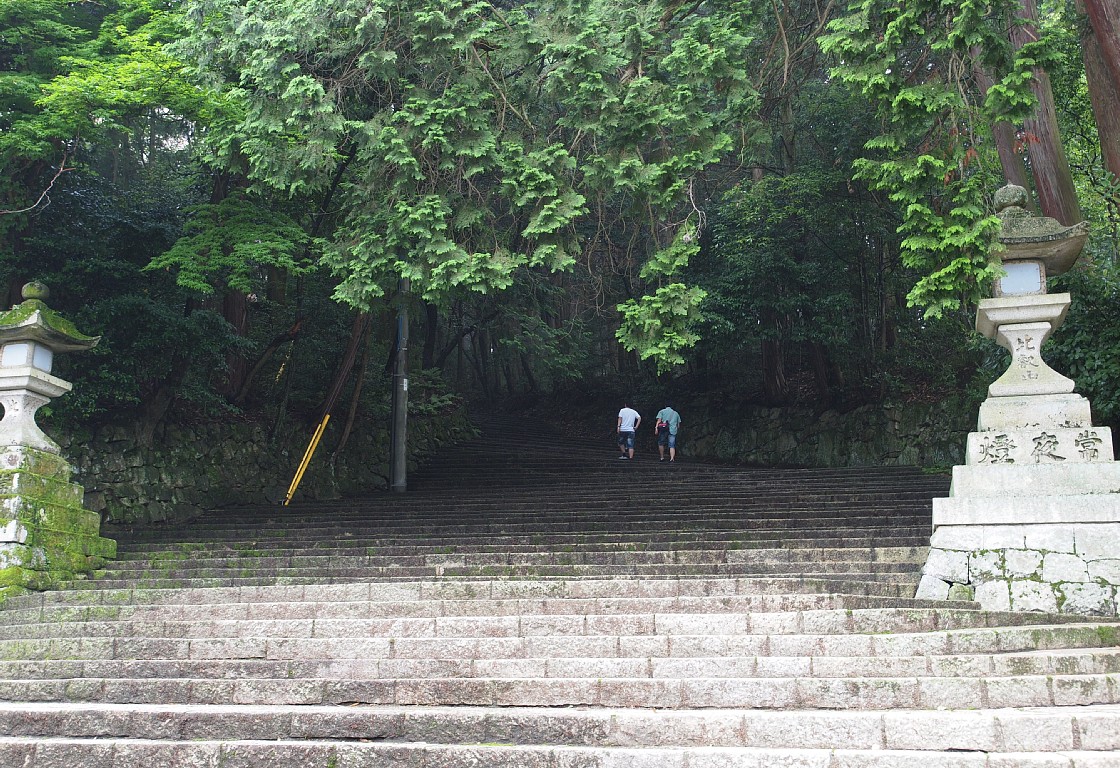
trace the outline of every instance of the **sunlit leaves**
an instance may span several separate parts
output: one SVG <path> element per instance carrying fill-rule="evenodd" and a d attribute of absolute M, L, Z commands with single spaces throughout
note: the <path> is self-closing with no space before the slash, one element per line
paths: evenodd
<path fill-rule="evenodd" d="M 170 250 L 153 260 L 147 270 L 163 269 L 174 270 L 179 285 L 204 294 L 212 293 L 215 286 L 225 286 L 244 293 L 251 293 L 261 278 L 261 268 L 269 266 L 283 269 L 295 274 L 309 270 L 313 264 L 300 259 L 308 239 L 301 227 L 282 214 L 272 211 L 242 194 L 224 198 L 220 203 L 195 206 L 190 212 L 185 234 Z"/>
<path fill-rule="evenodd" d="M 1033 68 L 1046 61 L 1049 49 L 1045 42 L 1033 43 L 1013 53 L 1008 33 L 1015 20 L 1020 0 L 953 0 L 852 0 L 845 15 L 831 23 L 820 45 L 843 62 L 830 73 L 857 89 L 875 105 L 881 120 L 881 134 L 867 143 L 868 156 L 856 163 L 857 174 L 874 188 L 885 191 L 903 212 L 902 253 L 904 263 L 925 273 L 907 299 L 933 316 L 958 307 L 963 299 L 977 296 L 981 286 L 993 276 L 989 258 L 999 222 L 986 215 L 988 198 L 1003 182 L 989 129 L 994 122 L 1020 120 L 1035 103 L 1029 88 Z M 978 69 L 996 82 L 986 93 L 979 93 L 975 84 Z"/>
<path fill-rule="evenodd" d="M 667 11 L 657 2 L 540 2 L 504 8 L 468 0 L 189 0 L 188 12 L 197 29 L 179 50 L 201 64 L 199 78 L 221 84 L 242 106 L 242 119 L 211 133 L 210 141 L 240 148 L 255 189 L 311 198 L 338 181 L 332 233 L 322 261 L 338 278 L 337 298 L 365 307 L 403 276 L 428 301 L 446 305 L 457 297 L 504 290 L 522 269 L 567 270 L 580 261 L 596 265 L 604 238 L 587 233 L 631 215 L 660 235 L 625 255 L 637 265 L 653 255 L 653 265 L 644 274 L 656 290 L 669 270 L 681 207 L 689 183 L 733 148 L 732 133 L 754 103 L 742 63 L 751 40 L 749 4 L 740 2 Z M 662 313 L 680 344 L 690 337 L 677 328 L 688 313 Z M 674 345 L 654 349 L 655 358 Z"/>

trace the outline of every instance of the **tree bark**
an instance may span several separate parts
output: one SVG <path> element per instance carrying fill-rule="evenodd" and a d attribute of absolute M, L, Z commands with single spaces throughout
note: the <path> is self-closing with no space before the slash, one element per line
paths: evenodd
<path fill-rule="evenodd" d="M 1085 11 L 1092 25 L 1094 35 L 1098 43 L 1103 59 L 1111 73 L 1113 84 L 1120 83 L 1120 7 L 1115 0 L 1082 0 Z"/>
<path fill-rule="evenodd" d="M 1028 176 L 1024 160 L 1016 148 L 1017 140 L 1015 128 L 1011 123 L 1004 121 L 993 124 L 991 128 L 997 151 L 1006 182 L 1030 189 L 1031 185 Z M 985 96 L 994 83 L 988 74 L 979 64 L 978 55 L 974 55 L 973 71 L 981 91 Z"/>
<path fill-rule="evenodd" d="M 232 400 L 233 405 L 243 405 L 251 389 L 253 382 L 263 366 L 282 345 L 289 342 L 294 342 L 300 331 L 303 318 L 298 318 L 291 328 L 275 337 L 261 354 L 243 381 L 240 388 Z"/>
<path fill-rule="evenodd" d="M 241 337 L 246 336 L 248 321 L 248 298 L 243 292 L 228 289 L 223 298 L 223 305 L 222 312 L 224 319 L 232 325 L 237 335 Z M 249 371 L 249 363 L 241 352 L 235 352 L 227 355 L 227 376 L 224 393 L 230 400 L 235 399 L 241 390 Z"/>
<path fill-rule="evenodd" d="M 425 336 L 422 353 L 422 368 L 429 369 L 435 367 L 435 359 L 438 334 L 439 314 L 437 305 L 430 303 L 425 303 Z"/>
<path fill-rule="evenodd" d="M 1068 226 L 1081 221 L 1081 214 L 1070 168 L 1060 140 L 1052 90 L 1048 75 L 1042 68 L 1035 68 L 1032 89 L 1039 102 L 1035 114 L 1023 123 L 1028 136 L 1030 157 L 1040 209 L 1043 215 L 1051 217 Z M 1036 27 L 1037 9 L 1035 0 L 1023 0 L 1019 17 L 1027 23 L 1012 27 L 1012 41 L 1017 48 L 1038 39 Z"/>
<path fill-rule="evenodd" d="M 1120 53 L 1114 52 L 1110 61 L 1102 38 L 1109 38 L 1108 31 L 1102 36 L 1098 23 L 1089 16 L 1089 24 L 1080 24 L 1083 61 L 1085 66 L 1088 90 L 1098 133 L 1104 166 L 1120 181 L 1120 57 Z M 1078 0 L 1077 4 L 1079 12 L 1086 13 L 1088 1 Z M 1118 34 L 1116 26 L 1120 21 L 1113 19 L 1111 31 L 1113 39 Z"/>
<path fill-rule="evenodd" d="M 788 380 L 785 371 L 784 355 L 781 339 L 762 339 L 761 344 L 763 384 L 766 400 L 773 405 L 780 405 L 788 402 L 790 393 Z"/>
<path fill-rule="evenodd" d="M 818 395 L 818 400 L 821 406 L 826 409 L 832 406 L 833 398 L 830 382 L 831 365 L 827 349 L 824 345 L 818 342 L 811 342 L 810 347 L 810 358 L 814 376 L 814 380 Z"/>

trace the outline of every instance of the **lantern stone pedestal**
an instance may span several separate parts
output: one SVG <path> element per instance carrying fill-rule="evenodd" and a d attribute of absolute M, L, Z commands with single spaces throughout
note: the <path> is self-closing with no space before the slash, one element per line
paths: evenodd
<path fill-rule="evenodd" d="M 41 431 L 34 419 L 36 411 L 51 399 L 70 390 L 71 384 L 50 374 L 54 353 L 91 348 L 99 339 L 81 334 L 41 301 L 48 296 L 45 287 L 33 282 L 24 288 L 25 302 L 0 315 L 0 402 L 5 410 L 0 425 L 0 599 L 20 589 L 45 589 L 100 567 L 116 554 L 116 542 L 99 536 L 100 516 L 83 508 L 84 488 L 71 480 L 73 471 L 55 443 Z"/>
<path fill-rule="evenodd" d="M 984 609 L 1116 615 L 1120 579 L 1120 463 L 1115 462 L 1111 429 L 1093 426 L 1089 400 L 1073 392 L 1075 382 L 1051 369 L 1040 356 L 1041 345 L 1063 321 L 1071 301 L 1069 294 L 1046 294 L 1045 274 L 1059 274 L 1072 266 L 1088 234 L 1084 225 L 1065 229 L 1051 219 L 1032 218 L 1023 209 L 1025 190 L 1006 186 L 995 198 L 1004 222 L 1001 237 L 1007 276 L 996 284 L 996 297 L 980 302 L 975 327 L 1012 353 L 1009 369 L 991 387 L 980 409 L 976 431 L 968 436 L 965 465 L 954 467 L 950 498 L 934 499 L 931 547 L 916 596 L 924 598 L 977 600 Z"/>

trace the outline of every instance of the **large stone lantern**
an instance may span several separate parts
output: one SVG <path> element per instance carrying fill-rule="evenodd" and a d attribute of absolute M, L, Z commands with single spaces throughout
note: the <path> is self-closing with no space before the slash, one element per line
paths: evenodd
<path fill-rule="evenodd" d="M 1111 429 L 1093 426 L 1089 400 L 1073 392 L 1076 382 L 1054 371 L 1041 357 L 1042 345 L 1064 320 L 1072 299 L 1068 293 L 1048 294 L 1046 278 L 1067 271 L 1077 259 L 1088 236 L 1087 224 L 1066 227 L 1050 218 L 1032 216 L 1025 210 L 1026 190 L 1008 185 L 996 194 L 996 207 L 1002 222 L 1000 237 L 1004 275 L 997 281 L 991 298 L 980 301 L 975 328 L 1011 352 L 1009 369 L 989 387 L 988 396 L 980 408 L 976 431 L 968 436 L 965 465 L 954 467 L 950 498 L 934 499 L 932 543 L 918 591 L 918 597 L 974 599 L 987 609 L 1116 615 L 1120 570 L 1120 463 L 1114 461 Z"/>
<path fill-rule="evenodd" d="M 71 482 L 72 468 L 60 454 L 60 448 L 35 423 L 35 413 L 52 399 L 71 390 L 71 384 L 51 373 L 55 354 L 91 349 L 100 339 L 84 335 L 44 303 L 49 293 L 41 283 L 30 283 L 23 288 L 23 302 L 0 315 L 0 402 L 5 410 L 0 425 L 0 597 L 13 588 L 47 588 L 64 579 L 90 572 L 115 555 L 116 543 L 99 536 L 100 516 L 83 508 L 84 488 Z"/>

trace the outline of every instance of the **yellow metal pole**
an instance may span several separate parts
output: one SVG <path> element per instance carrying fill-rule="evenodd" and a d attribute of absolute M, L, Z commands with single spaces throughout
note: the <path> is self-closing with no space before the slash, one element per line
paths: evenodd
<path fill-rule="evenodd" d="M 300 464 L 287 492 L 284 503 L 284 507 L 288 505 L 300 483 L 321 438 L 331 415 L 327 413 L 317 427 L 307 448 Z"/>

